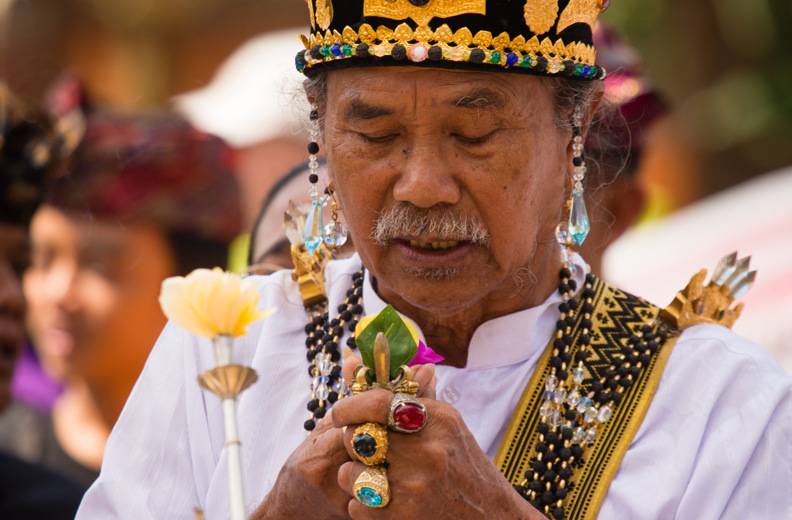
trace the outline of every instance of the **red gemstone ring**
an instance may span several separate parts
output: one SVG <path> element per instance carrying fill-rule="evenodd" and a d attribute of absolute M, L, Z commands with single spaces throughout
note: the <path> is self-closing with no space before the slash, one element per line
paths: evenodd
<path fill-rule="evenodd" d="M 388 414 L 388 427 L 394 431 L 404 433 L 414 433 L 420 431 L 426 424 L 427 411 L 425 405 L 412 395 L 403 393 L 396 393 L 392 401 Z"/>

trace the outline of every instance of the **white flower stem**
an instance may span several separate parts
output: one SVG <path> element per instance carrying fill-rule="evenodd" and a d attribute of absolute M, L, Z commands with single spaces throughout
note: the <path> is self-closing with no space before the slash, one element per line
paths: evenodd
<path fill-rule="evenodd" d="M 224 366 L 232 363 L 232 357 L 233 337 L 229 334 L 221 334 L 214 337 L 213 340 L 214 353 L 218 366 Z"/>
<path fill-rule="evenodd" d="M 241 458 L 241 454 L 240 450 L 241 446 L 238 435 L 236 416 L 236 403 L 235 399 L 231 397 L 223 398 L 223 408 L 227 458 L 229 491 L 230 503 L 231 520 L 248 520 L 245 504 Z"/>
<path fill-rule="evenodd" d="M 241 456 L 241 444 L 238 433 L 236 413 L 236 396 L 228 395 L 222 398 L 228 472 L 228 480 L 231 520 L 248 520 L 245 504 Z M 226 366 L 233 362 L 232 354 L 233 340 L 232 335 L 218 335 L 213 338 L 214 353 L 218 366 Z"/>

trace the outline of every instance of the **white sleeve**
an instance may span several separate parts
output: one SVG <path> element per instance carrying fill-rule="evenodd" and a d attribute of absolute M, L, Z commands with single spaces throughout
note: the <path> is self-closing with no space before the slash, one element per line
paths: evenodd
<path fill-rule="evenodd" d="M 598 518 L 689 519 L 736 520 L 746 518 L 791 518 L 792 496 L 792 380 L 766 351 L 722 327 L 699 325 L 685 330 L 674 348 L 650 408 L 619 469 Z"/>
<path fill-rule="evenodd" d="M 92 520 L 121 518 L 150 519 L 195 519 L 194 508 L 205 506 L 202 502 L 223 442 L 222 423 L 218 429 L 206 419 L 221 413 L 213 409 L 219 405 L 219 400 L 206 400 L 194 378 L 208 367 L 203 367 L 201 357 L 212 350 L 208 341 L 194 337 L 170 322 L 160 336 L 108 440 L 100 476 L 85 495 L 77 515 L 77 520 Z"/>

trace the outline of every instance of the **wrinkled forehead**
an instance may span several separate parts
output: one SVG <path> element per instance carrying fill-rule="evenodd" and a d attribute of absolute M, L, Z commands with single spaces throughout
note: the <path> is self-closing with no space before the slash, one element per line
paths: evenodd
<path fill-rule="evenodd" d="M 487 109 L 505 111 L 523 106 L 530 102 L 552 103 L 551 92 L 544 80 L 535 76 L 510 74 L 494 72 L 420 68 L 416 67 L 366 67 L 327 71 L 326 100 L 329 108 L 349 110 L 358 105 L 401 105 L 420 98 L 433 106 L 445 106 L 463 109 Z M 377 115 L 366 114 L 364 109 L 362 117 Z"/>

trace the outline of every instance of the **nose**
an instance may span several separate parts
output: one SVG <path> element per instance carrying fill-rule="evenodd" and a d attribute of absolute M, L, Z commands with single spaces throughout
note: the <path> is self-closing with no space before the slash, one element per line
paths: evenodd
<path fill-rule="evenodd" d="M 440 204 L 455 205 L 461 200 L 461 190 L 448 163 L 443 159 L 441 147 L 432 141 L 426 141 L 421 143 L 414 143 L 409 149 L 405 150 L 405 157 L 402 171 L 393 188 L 393 195 L 396 200 L 406 202 L 418 207 L 427 208 Z"/>
<path fill-rule="evenodd" d="M 57 262 L 47 271 L 43 281 L 43 287 L 39 288 L 43 295 L 53 304 L 66 310 L 73 310 L 77 305 L 76 284 L 79 271 L 76 260 L 71 260 L 61 259 L 61 261 Z"/>
<path fill-rule="evenodd" d="M 8 316 L 20 321 L 24 315 L 25 309 L 25 302 L 22 289 L 21 282 L 15 271 L 8 261 L 0 257 L 0 316 Z"/>

